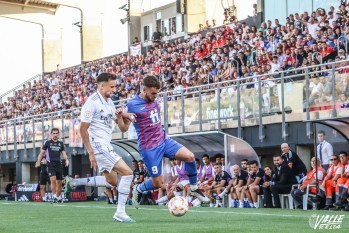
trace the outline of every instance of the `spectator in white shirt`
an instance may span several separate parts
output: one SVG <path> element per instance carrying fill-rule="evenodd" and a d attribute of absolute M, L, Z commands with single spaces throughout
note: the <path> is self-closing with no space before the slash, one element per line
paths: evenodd
<path fill-rule="evenodd" d="M 54 105 L 57 104 L 58 106 L 58 100 L 60 99 L 60 95 L 57 89 L 55 89 L 53 95 L 52 93 L 51 100 L 52 100 Z"/>

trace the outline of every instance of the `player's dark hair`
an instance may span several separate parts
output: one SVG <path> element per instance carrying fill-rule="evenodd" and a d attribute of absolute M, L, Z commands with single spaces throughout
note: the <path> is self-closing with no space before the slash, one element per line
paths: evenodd
<path fill-rule="evenodd" d="M 57 128 L 52 128 L 51 130 L 51 134 L 52 133 L 55 131 L 59 133 L 59 129 Z"/>
<path fill-rule="evenodd" d="M 330 155 L 336 157 L 337 161 L 339 159 L 338 155 L 334 154 L 332 155 Z"/>
<path fill-rule="evenodd" d="M 347 157 L 348 157 L 348 153 L 344 151 L 342 151 L 338 154 L 341 155 L 339 154 L 343 154 Z"/>
<path fill-rule="evenodd" d="M 143 80 L 143 83 L 145 87 L 152 88 L 160 89 L 160 83 L 157 77 L 156 77 L 152 75 L 150 75 L 146 76 Z"/>
<path fill-rule="evenodd" d="M 209 159 L 210 158 L 208 154 L 204 154 L 202 157 L 202 158 L 206 158 Z"/>
<path fill-rule="evenodd" d="M 256 164 L 254 165 L 258 166 L 258 162 L 256 160 L 252 160 L 247 163 L 250 165 Z"/>
<path fill-rule="evenodd" d="M 100 73 L 102 74 L 98 75 L 97 80 L 97 84 L 101 83 L 102 82 L 109 82 L 110 80 L 114 80 L 112 81 L 116 80 L 117 76 L 116 78 L 116 75 L 108 73 Z"/>
<path fill-rule="evenodd" d="M 196 163 L 197 162 L 199 162 L 201 161 L 197 158 L 195 158 Z"/>
<path fill-rule="evenodd" d="M 132 163 L 138 163 L 138 161 L 137 160 L 133 160 Z"/>
<path fill-rule="evenodd" d="M 138 162 L 144 163 L 143 160 L 139 160 Z"/>
<path fill-rule="evenodd" d="M 224 158 L 224 155 L 220 153 L 218 153 L 213 156 L 216 158 Z"/>
<path fill-rule="evenodd" d="M 241 162 L 248 162 L 248 159 L 242 159 Z"/>
<path fill-rule="evenodd" d="M 325 137 L 325 132 L 321 130 L 317 132 L 319 133 L 317 134 L 323 134 Z"/>
<path fill-rule="evenodd" d="M 282 156 L 279 154 L 275 154 L 273 157 L 273 158 L 280 157 Z"/>
<path fill-rule="evenodd" d="M 222 163 L 215 163 L 214 166 L 222 166 Z"/>

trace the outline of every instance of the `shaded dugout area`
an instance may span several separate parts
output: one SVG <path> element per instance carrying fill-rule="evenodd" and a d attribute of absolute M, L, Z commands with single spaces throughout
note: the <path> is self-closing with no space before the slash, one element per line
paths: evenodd
<path fill-rule="evenodd" d="M 320 119 L 309 121 L 308 122 L 316 123 L 324 125 L 335 130 L 341 134 L 348 142 L 349 140 L 349 118 L 347 117 L 338 117 L 340 118 L 324 119 Z M 315 130 L 316 132 L 316 127 Z"/>
<path fill-rule="evenodd" d="M 189 133 L 188 134 L 172 135 L 170 137 L 183 145 L 193 152 L 196 158 L 198 158 L 201 160 L 203 154 L 207 154 L 211 157 L 219 153 L 225 155 L 225 164 L 227 168 L 228 168 L 235 164 L 240 164 L 241 160 L 245 158 L 249 160 L 256 160 L 260 162 L 256 152 L 248 143 L 238 138 L 224 133 L 219 131 L 210 131 L 212 132 Z M 114 140 L 112 144 L 116 153 L 123 157 L 123 158 L 128 165 L 132 167 L 132 160 L 136 159 L 137 160 L 141 159 L 138 149 L 137 140 Z M 163 170 L 167 170 L 166 168 Z"/>

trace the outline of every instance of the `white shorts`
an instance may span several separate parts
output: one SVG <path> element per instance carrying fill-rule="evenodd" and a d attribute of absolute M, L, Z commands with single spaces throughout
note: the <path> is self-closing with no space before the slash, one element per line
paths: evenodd
<path fill-rule="evenodd" d="M 189 184 L 189 180 L 183 180 L 180 182 L 178 183 L 180 184 L 184 187 L 183 188 L 187 185 Z"/>
<path fill-rule="evenodd" d="M 104 144 L 96 142 L 92 143 L 91 143 L 97 163 L 98 169 L 99 167 L 99 172 L 102 173 L 106 171 L 110 173 L 115 165 L 121 158 L 120 156 L 113 151 L 113 148 L 111 144 Z"/>

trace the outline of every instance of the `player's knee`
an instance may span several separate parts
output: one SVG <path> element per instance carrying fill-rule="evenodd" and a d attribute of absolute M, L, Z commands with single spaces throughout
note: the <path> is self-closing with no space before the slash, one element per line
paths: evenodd
<path fill-rule="evenodd" d="M 161 187 L 163 184 L 162 180 L 153 180 L 153 184 L 154 188 L 161 188 Z"/>
<path fill-rule="evenodd" d="M 116 186 L 117 184 L 117 180 L 110 176 L 105 176 L 106 178 L 107 183 L 111 186 Z"/>
<path fill-rule="evenodd" d="M 190 151 L 188 151 L 187 154 L 188 161 L 186 162 L 191 162 L 195 161 L 195 157 L 193 153 Z"/>
<path fill-rule="evenodd" d="M 133 175 L 133 174 L 132 170 L 129 169 L 127 170 L 123 173 L 123 176 L 128 176 Z"/>
<path fill-rule="evenodd" d="M 185 162 L 190 163 L 195 161 L 195 157 L 193 153 L 187 149 L 186 148 L 183 150 L 181 149 L 179 153 L 176 157 L 177 158 Z"/>

